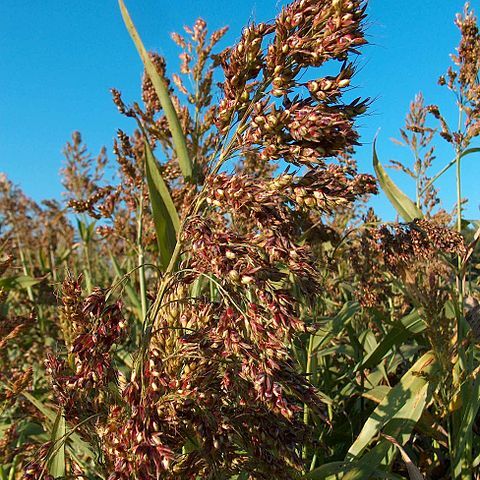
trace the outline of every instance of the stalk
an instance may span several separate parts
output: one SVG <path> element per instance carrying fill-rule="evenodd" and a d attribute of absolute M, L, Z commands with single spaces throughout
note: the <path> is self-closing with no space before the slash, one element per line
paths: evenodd
<path fill-rule="evenodd" d="M 26 276 L 30 275 L 29 274 L 28 268 L 25 256 L 19 239 L 18 234 L 17 235 L 17 241 L 19 252 L 20 259 L 21 261 L 23 274 Z M 26 287 L 29 300 L 32 302 L 34 301 L 33 291 L 30 285 Z"/>
<path fill-rule="evenodd" d="M 142 234 L 143 226 L 143 205 L 144 201 L 143 192 L 140 192 L 140 200 L 138 210 L 137 238 L 138 260 L 138 271 L 139 275 L 140 295 L 141 302 L 142 320 L 142 324 L 145 320 L 147 315 L 147 310 L 148 306 L 147 304 L 146 285 L 144 261 L 144 254 Z"/>
<path fill-rule="evenodd" d="M 307 356 L 306 375 L 309 376 L 312 372 L 313 350 L 313 345 L 314 335 L 310 335 L 309 343 L 307 352 Z M 308 425 L 309 421 L 309 416 L 310 414 L 309 409 L 307 405 L 305 405 L 304 408 L 303 420 L 306 425 Z"/>
<path fill-rule="evenodd" d="M 308 377 L 312 373 L 313 353 L 313 347 L 314 335 L 312 334 L 309 339 L 309 343 L 307 353 L 307 357 L 306 374 Z M 309 424 L 310 410 L 307 404 L 304 404 L 303 419 L 304 424 L 307 425 Z M 308 454 L 306 445 L 304 445 L 302 449 L 302 455 L 303 459 L 306 459 Z"/>
<path fill-rule="evenodd" d="M 421 207 L 421 196 L 420 173 L 420 162 L 418 148 L 415 142 L 414 151 L 414 169 L 415 173 L 416 191 L 416 205 L 419 210 Z"/>
<path fill-rule="evenodd" d="M 90 293 L 92 290 L 92 278 L 91 271 L 90 254 L 90 250 L 88 245 L 88 241 L 83 241 L 83 249 L 85 260 L 85 265 L 83 269 L 85 277 L 86 282 L 87 290 Z"/>
<path fill-rule="evenodd" d="M 52 274 L 53 281 L 56 283 L 58 282 L 57 267 L 56 269 L 55 255 L 53 250 L 50 246 L 49 248 L 49 256 L 50 266 Z"/>
<path fill-rule="evenodd" d="M 457 148 L 455 161 L 456 163 L 456 182 L 457 204 L 457 217 L 456 228 L 458 233 L 461 234 L 462 230 L 462 197 L 461 166 L 461 153 L 460 148 Z M 459 274 L 457 282 L 460 308 L 460 322 L 463 316 L 464 292 L 464 274 L 462 274 L 462 259 L 460 255 L 457 255 L 457 265 Z M 459 347 L 464 335 L 462 324 L 459 322 L 458 329 L 458 337 Z"/>
<path fill-rule="evenodd" d="M 465 377 L 472 368 L 473 364 L 473 351 L 468 352 L 468 358 L 463 343 L 465 337 L 464 296 L 464 284 L 465 276 L 462 257 L 457 254 L 457 263 L 458 271 L 457 280 L 458 302 L 457 329 L 457 349 L 458 353 L 457 362 L 453 371 L 454 385 L 458 386 L 458 394 L 462 402 L 461 408 L 453 413 L 452 420 L 453 435 L 451 435 L 453 456 L 452 469 L 452 478 L 462 480 L 472 480 L 472 450 L 473 434 L 471 426 L 467 427 L 463 426 L 464 418 L 469 412 L 473 386 L 472 382 L 468 379 L 464 381 Z M 457 196 L 456 217 L 456 230 L 460 235 L 462 231 L 462 196 L 461 163 L 463 152 L 460 146 L 457 146 L 455 159 L 456 173 L 456 192 Z M 460 131 L 462 120 L 462 106 L 463 102 L 459 99 L 458 131 Z"/>

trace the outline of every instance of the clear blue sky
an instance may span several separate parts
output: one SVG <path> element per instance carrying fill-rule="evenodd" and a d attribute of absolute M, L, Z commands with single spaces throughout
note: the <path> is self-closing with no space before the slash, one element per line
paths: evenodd
<path fill-rule="evenodd" d="M 42 0 L 0 0 L 0 61 L 0 169 L 34 198 L 59 197 L 62 189 L 58 173 L 62 163 L 61 149 L 74 130 L 79 130 L 94 153 L 104 144 L 110 149 L 117 128 L 132 129 L 133 124 L 119 115 L 111 100 L 109 89 L 115 87 L 122 91 L 126 100 L 138 99 L 142 67 L 121 20 L 116 0 Z M 379 155 L 383 161 L 409 154 L 407 150 L 393 145 L 388 138 L 398 136 L 398 129 L 403 123 L 410 101 L 418 91 L 423 91 L 428 103 L 440 103 L 453 117 L 452 101 L 445 90 L 436 85 L 437 78 L 450 64 L 449 54 L 453 52 L 458 42 L 458 32 L 453 23 L 455 13 L 464 7 L 461 0 L 424 0 L 398 1 L 370 0 L 368 35 L 371 45 L 366 48 L 360 62 L 362 68 L 356 79 L 359 95 L 376 98 L 370 115 L 361 119 L 363 147 L 359 149 L 358 155 L 361 171 L 371 171 L 371 143 L 377 129 L 381 128 L 378 145 Z M 271 0 L 177 0 L 173 2 L 157 0 L 128 0 L 127 4 L 147 47 L 165 55 L 172 66 L 177 64 L 177 51 L 168 34 L 190 24 L 199 16 L 206 19 L 212 29 L 226 24 L 231 27 L 226 42 L 233 43 L 244 25 L 251 19 L 258 21 L 271 19 L 287 1 Z M 478 158 L 471 157 L 464 164 L 465 194 L 471 198 L 467 216 L 478 218 L 478 181 L 480 170 Z M 450 176 L 442 182 L 446 208 L 450 208 L 455 200 Z M 373 203 L 386 218 L 393 213 L 383 196 Z M 437 165 L 438 170 L 451 159 L 449 150 L 441 150 Z M 412 193 L 411 184 L 392 174 L 406 191 Z M 480 10 L 480 1 L 470 2 Z"/>

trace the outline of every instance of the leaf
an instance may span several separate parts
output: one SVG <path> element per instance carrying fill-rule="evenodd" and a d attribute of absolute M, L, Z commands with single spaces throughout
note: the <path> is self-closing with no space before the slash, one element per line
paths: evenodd
<path fill-rule="evenodd" d="M 58 259 L 58 263 L 61 263 L 67 260 L 74 251 L 78 248 L 78 244 L 75 244 L 71 247 L 66 249 L 60 254 Z"/>
<path fill-rule="evenodd" d="M 378 347 L 378 343 L 372 329 L 368 329 L 360 334 L 359 339 L 367 356 L 371 354 Z M 388 382 L 388 375 L 384 364 L 381 364 L 377 367 L 383 376 L 384 380 Z"/>
<path fill-rule="evenodd" d="M 397 480 L 403 478 L 393 474 L 379 469 L 378 466 L 391 449 L 391 445 L 385 440 L 383 440 L 363 457 L 359 460 L 351 463 L 341 462 L 333 462 L 325 464 L 306 474 L 301 478 L 311 480 L 365 480 L 373 478 L 378 479 L 393 479 Z"/>
<path fill-rule="evenodd" d="M 345 462 L 338 461 L 325 464 L 306 474 L 302 478 L 306 479 L 315 480 L 325 480 L 334 475 L 338 475 L 352 466 L 345 464 Z"/>
<path fill-rule="evenodd" d="M 92 239 L 95 232 L 95 229 L 96 223 L 94 220 L 93 222 L 89 224 L 80 220 L 81 219 L 77 219 L 77 226 L 79 231 L 80 237 L 84 243 L 89 243 Z"/>
<path fill-rule="evenodd" d="M 389 454 L 392 449 L 391 445 L 386 440 L 382 440 L 370 451 L 354 464 L 353 468 L 342 478 L 345 480 L 366 480 L 371 478 L 376 472 L 377 468 L 385 457 Z M 377 479 L 378 475 L 376 475 Z"/>
<path fill-rule="evenodd" d="M 415 428 L 419 432 L 436 440 L 444 447 L 448 449 L 448 434 L 442 426 L 435 419 L 428 410 L 424 410 Z M 388 395 L 392 388 L 386 385 L 379 385 L 363 393 L 362 396 L 378 404 Z"/>
<path fill-rule="evenodd" d="M 396 439 L 388 435 L 383 435 L 385 438 L 397 447 L 406 466 L 409 474 L 410 480 L 424 480 L 424 477 L 416 466 L 412 461 L 407 453 L 404 448 L 400 445 Z"/>
<path fill-rule="evenodd" d="M 175 150 L 183 176 L 188 181 L 193 181 L 194 167 L 188 152 L 186 140 L 176 111 L 168 92 L 168 89 L 165 80 L 158 72 L 142 42 L 123 0 L 119 0 L 119 4 L 123 20 L 143 62 L 146 71 L 152 83 L 166 116 L 172 136 Z"/>
<path fill-rule="evenodd" d="M 369 417 L 357 438 L 347 453 L 347 460 L 352 460 L 360 457 L 360 456 L 370 443 L 381 431 L 394 437 L 402 443 L 401 439 L 407 440 L 413 428 L 420 418 L 426 404 L 428 389 L 429 385 L 426 377 L 433 369 L 435 365 L 435 356 L 429 351 L 418 360 L 387 395 Z"/>
<path fill-rule="evenodd" d="M 476 228 L 480 228 L 480 220 L 470 219 L 466 219 L 462 218 L 461 223 L 462 221 L 462 229 L 469 227 L 467 226 L 470 225 L 471 225 Z"/>
<path fill-rule="evenodd" d="M 176 234 L 179 229 L 180 223 L 178 214 L 166 184 L 159 170 L 158 164 L 148 143 L 149 142 L 145 142 L 146 166 L 146 175 L 152 209 L 153 218 L 156 232 L 160 258 L 160 262 L 164 269 L 167 267 L 171 258 L 176 245 Z"/>
<path fill-rule="evenodd" d="M 376 138 L 373 143 L 373 165 L 380 185 L 387 197 L 398 213 L 406 222 L 410 222 L 417 218 L 422 218 L 423 216 L 421 211 L 410 198 L 401 191 L 391 179 L 386 172 L 384 168 L 379 161 L 376 150 Z"/>
<path fill-rule="evenodd" d="M 21 276 L 8 277 L 0 279 L 0 288 L 5 288 L 3 289 L 10 290 L 16 288 L 23 288 L 27 289 L 30 287 L 40 283 L 41 280 L 31 277 L 27 275 L 19 275 Z"/>
<path fill-rule="evenodd" d="M 474 147 L 476 148 L 471 148 L 467 149 L 461 153 L 460 158 L 462 158 L 466 156 L 470 155 L 474 153 L 480 153 L 480 147 Z"/>
<path fill-rule="evenodd" d="M 86 238 L 86 226 L 84 222 L 83 222 L 79 219 L 77 219 L 77 226 L 79 233 L 80 237 L 84 242 Z"/>
<path fill-rule="evenodd" d="M 347 322 L 360 310 L 360 306 L 358 302 L 349 301 L 344 304 L 336 316 L 328 320 L 324 323 L 322 325 L 314 335 L 314 338 L 312 346 L 312 352 L 316 352 L 323 346 L 327 344 L 331 339 L 339 334 Z"/>
<path fill-rule="evenodd" d="M 395 323 L 391 330 L 385 336 L 375 350 L 369 353 L 358 366 L 356 370 L 365 369 L 370 369 L 379 364 L 388 352 L 395 346 L 399 346 L 413 334 L 417 334 L 425 330 L 426 326 L 424 322 L 416 310 L 415 310 Z"/>
<path fill-rule="evenodd" d="M 462 397 L 462 408 L 460 414 L 461 422 L 452 440 L 454 455 L 453 461 L 454 473 L 456 471 L 459 479 L 461 476 L 461 472 L 469 468 L 470 461 L 469 457 L 472 451 L 472 431 L 480 406 L 480 377 L 477 377 L 473 383 L 466 382 L 463 386 L 461 391 Z"/>
<path fill-rule="evenodd" d="M 428 188 L 453 166 L 457 163 L 457 159 L 455 157 L 433 177 L 427 182 L 420 193 L 422 194 L 426 192 Z M 460 159 L 471 154 L 480 152 L 480 147 L 472 148 L 466 150 L 460 155 Z"/>
<path fill-rule="evenodd" d="M 94 460 L 95 456 L 88 443 L 81 439 L 81 437 L 76 433 L 70 430 L 67 435 L 71 443 L 73 448 L 83 455 Z M 21 394 L 31 403 L 49 420 L 53 423 L 56 421 L 57 415 L 53 410 L 46 406 L 43 402 L 24 390 Z"/>
<path fill-rule="evenodd" d="M 48 467 L 49 472 L 54 478 L 65 477 L 65 460 L 66 424 L 63 412 L 59 410 L 52 429 L 51 441 L 52 443 L 50 459 L 49 458 Z"/>

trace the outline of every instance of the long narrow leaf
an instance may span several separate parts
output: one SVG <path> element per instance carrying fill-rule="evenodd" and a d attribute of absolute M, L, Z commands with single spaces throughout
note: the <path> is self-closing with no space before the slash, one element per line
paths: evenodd
<path fill-rule="evenodd" d="M 377 467 L 392 448 L 387 440 L 383 440 L 359 460 L 351 463 L 341 462 L 335 462 L 327 463 L 301 477 L 306 480 L 366 480 L 371 478 L 382 479 L 399 479 L 403 478 L 391 473 L 381 470 Z"/>
<path fill-rule="evenodd" d="M 454 470 L 460 478 L 462 472 L 468 471 L 471 467 L 472 439 L 472 429 L 480 407 L 480 378 L 477 377 L 472 384 L 466 383 L 462 391 L 462 399 L 461 422 L 457 433 L 455 437 L 456 442 L 454 446 Z"/>
<path fill-rule="evenodd" d="M 169 94 L 165 80 L 158 72 L 142 42 L 123 0 L 119 0 L 119 5 L 124 22 L 143 62 L 147 73 L 153 85 L 166 116 L 172 136 L 175 150 L 183 176 L 188 181 L 192 181 L 194 173 L 193 165 L 188 152 L 185 136 L 183 131 L 176 111 Z"/>
<path fill-rule="evenodd" d="M 436 181 L 447 171 L 454 165 L 456 164 L 457 160 L 453 159 L 426 183 L 421 192 L 421 194 L 425 193 L 428 188 Z M 471 148 L 464 151 L 460 156 L 460 158 L 470 155 L 474 153 L 478 153 L 480 152 L 480 148 L 476 147 L 477 148 Z"/>
<path fill-rule="evenodd" d="M 427 399 L 428 385 L 426 375 L 432 371 L 435 364 L 435 356 L 430 352 L 422 356 L 402 378 L 398 384 L 393 388 L 374 411 L 368 419 L 354 443 L 350 448 L 347 455 L 347 459 L 352 460 L 359 457 L 377 434 L 385 428 L 384 432 L 398 439 L 408 436 L 422 414 Z"/>
<path fill-rule="evenodd" d="M 409 474 L 410 480 L 424 480 L 423 476 L 416 465 L 414 464 L 404 448 L 400 445 L 396 439 L 388 435 L 384 435 L 385 438 L 397 447 L 406 466 Z"/>
<path fill-rule="evenodd" d="M 69 431 L 67 435 L 71 442 L 72 447 L 80 453 L 92 459 L 96 458 L 94 454 L 88 443 L 83 440 L 76 432 Z M 22 395 L 31 403 L 49 420 L 54 424 L 56 420 L 57 415 L 52 409 L 47 406 L 40 400 L 35 397 L 29 393 L 23 390 Z"/>
<path fill-rule="evenodd" d="M 448 449 L 448 434 L 444 429 L 427 410 L 424 410 L 415 428 L 421 433 L 430 437 L 435 440 L 444 447 Z M 393 388 L 386 385 L 380 385 L 365 392 L 362 396 L 378 404 L 380 404 L 392 389 Z"/>
<path fill-rule="evenodd" d="M 423 216 L 422 212 L 408 196 L 400 190 L 387 174 L 384 168 L 379 161 L 376 150 L 376 140 L 374 140 L 373 147 L 373 165 L 380 185 L 387 197 L 398 213 L 404 220 L 408 222 L 412 221 L 416 218 L 422 218 Z"/>
<path fill-rule="evenodd" d="M 52 429 L 51 439 L 52 443 L 52 449 L 48 467 L 49 465 L 49 473 L 55 478 L 60 478 L 65 476 L 65 458 L 66 424 L 63 412 L 59 410 Z"/>
<path fill-rule="evenodd" d="M 375 350 L 367 355 L 357 369 L 370 369 L 377 365 L 394 346 L 400 346 L 404 341 L 412 336 L 412 334 L 417 334 L 425 330 L 426 325 L 416 310 L 399 320 L 385 336 Z"/>
<path fill-rule="evenodd" d="M 349 301 L 345 303 L 335 317 L 331 318 L 320 326 L 314 336 L 312 347 L 312 352 L 316 352 L 330 341 L 334 337 L 339 334 L 349 320 L 360 310 L 360 306 L 358 302 Z"/>
<path fill-rule="evenodd" d="M 146 163 L 146 174 L 153 216 L 156 232 L 161 265 L 166 269 L 176 245 L 176 234 L 179 228 L 179 219 L 178 214 L 166 184 L 161 175 L 158 164 L 148 143 L 149 142 L 145 142 Z"/>

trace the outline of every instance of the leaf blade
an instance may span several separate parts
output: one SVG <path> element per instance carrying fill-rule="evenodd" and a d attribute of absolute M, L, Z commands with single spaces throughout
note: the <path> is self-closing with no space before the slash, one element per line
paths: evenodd
<path fill-rule="evenodd" d="M 390 331 L 386 334 L 374 351 L 370 352 L 362 361 L 356 370 L 362 369 L 370 369 L 379 364 L 382 360 L 394 346 L 399 346 L 408 338 L 425 330 L 426 326 L 424 321 L 416 310 L 414 310 L 394 324 Z"/>
<path fill-rule="evenodd" d="M 359 458 L 375 436 L 385 427 L 385 432 L 395 437 L 408 435 L 411 430 L 420 418 L 426 402 L 429 384 L 425 376 L 435 367 L 435 358 L 432 352 L 428 352 L 415 363 L 382 401 L 367 420 L 357 438 L 348 451 L 347 458 L 351 460 Z"/>
<path fill-rule="evenodd" d="M 180 168 L 186 181 L 194 181 L 194 166 L 189 154 L 185 136 L 179 118 L 169 94 L 165 79 L 161 77 L 151 59 L 139 35 L 123 0 L 119 0 L 119 4 L 123 20 L 128 31 L 135 45 L 143 63 L 148 76 L 152 83 L 166 116 L 174 145 L 175 152 L 177 156 Z"/>
<path fill-rule="evenodd" d="M 156 232 L 160 258 L 160 262 L 163 268 L 167 267 L 171 258 L 176 245 L 176 236 L 180 226 L 180 222 L 178 214 L 167 186 L 163 178 L 159 169 L 158 164 L 147 141 L 145 141 L 145 167 L 154 223 Z"/>
<path fill-rule="evenodd" d="M 51 435 L 52 447 L 51 454 L 48 465 L 49 473 L 55 478 L 60 478 L 65 476 L 66 467 L 65 466 L 65 453 L 66 431 L 66 425 L 65 418 L 61 409 L 60 409 L 55 420 Z"/>
<path fill-rule="evenodd" d="M 373 143 L 373 165 L 377 178 L 382 189 L 390 202 L 398 213 L 406 222 L 410 222 L 417 218 L 422 218 L 423 216 L 422 212 L 408 196 L 402 191 L 398 187 L 391 179 L 378 159 L 376 148 L 376 138 Z"/>

